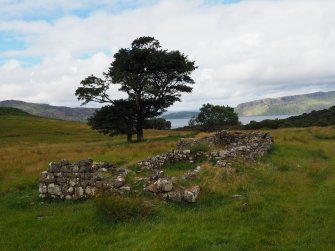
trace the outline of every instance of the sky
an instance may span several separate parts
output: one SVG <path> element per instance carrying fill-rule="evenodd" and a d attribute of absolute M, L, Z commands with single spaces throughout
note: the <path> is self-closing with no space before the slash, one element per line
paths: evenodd
<path fill-rule="evenodd" d="M 0 0 L 0 100 L 14 99 L 23 101 L 75 107 L 80 105 L 74 94 L 81 80 L 92 74 L 101 77 L 113 60 L 113 54 L 121 48 L 128 48 L 134 39 L 141 36 L 154 36 L 164 49 L 181 51 L 199 67 L 191 74 L 195 82 L 192 94 L 182 94 L 182 101 L 169 108 L 170 111 L 185 110 L 197 110 L 204 103 L 235 106 L 240 103 L 265 98 L 324 91 L 335 90 L 335 0 L 329 0 L 123 0 Z M 114 87 L 109 91 L 111 98 L 125 97 Z M 99 107 L 101 104 L 89 103 L 85 107 Z"/>

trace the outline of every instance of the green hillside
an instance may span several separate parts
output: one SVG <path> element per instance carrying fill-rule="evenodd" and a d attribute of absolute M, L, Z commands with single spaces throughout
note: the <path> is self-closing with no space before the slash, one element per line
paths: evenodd
<path fill-rule="evenodd" d="M 258 122 L 252 121 L 244 127 L 247 129 L 258 129 L 265 128 L 274 129 L 278 128 L 299 127 L 324 126 L 328 126 L 335 125 L 335 106 L 330 108 L 317 111 L 313 111 L 309 113 L 305 113 L 301 115 L 295 116 L 290 117 L 285 119 L 265 120 Z"/>
<path fill-rule="evenodd" d="M 265 99 L 244 103 L 238 105 L 234 110 L 241 116 L 248 116 L 271 115 L 293 115 L 311 112 L 311 111 L 316 110 L 326 109 L 334 105 L 335 105 L 335 90 L 330 92 L 320 92 L 302 95 L 289 96 L 277 98 Z"/>
<path fill-rule="evenodd" d="M 15 116 L 30 116 L 32 115 L 28 113 L 19 109 L 10 107 L 0 107 L 0 116 L 10 116 L 8 115 Z"/>
<path fill-rule="evenodd" d="M 201 165 L 203 170 L 196 182 L 200 184 L 202 189 L 197 204 L 182 204 L 162 201 L 149 195 L 142 195 L 148 205 L 154 209 L 154 213 L 145 217 L 141 216 L 115 223 L 107 220 L 98 209 L 100 202 L 93 199 L 77 201 L 43 200 L 38 197 L 38 181 L 39 173 L 47 168 L 49 161 L 65 159 L 75 161 L 89 157 L 97 161 L 107 160 L 135 171 L 139 171 L 134 165 L 138 160 L 173 149 L 179 137 L 187 137 L 189 133 L 179 131 L 145 131 L 147 142 L 132 144 L 126 144 L 124 136 L 112 138 L 97 133 L 84 124 L 29 116 L 4 116 L 0 121 L 0 194 L 0 250 L 147 250 L 305 250 L 333 250 L 335 243 L 335 157 L 334 153 L 335 135 L 335 127 L 296 129 L 281 129 L 269 131 L 275 137 L 275 146 L 268 156 L 261 159 L 259 163 L 237 162 L 232 164 L 237 173 L 227 174 L 225 168 L 214 168 L 210 162 L 191 165 L 169 165 L 164 171 L 169 174 L 179 174 L 185 172 L 185 168 L 192 168 L 196 165 Z M 120 206 L 121 214 L 128 209 Z M 140 183 L 138 191 L 144 190 Z"/>
<path fill-rule="evenodd" d="M 89 117 L 97 110 L 94 108 L 73 108 L 61 106 L 53 106 L 46 104 L 42 104 L 32 103 L 14 100 L 0 101 L 0 107 L 10 107 L 17 108 L 36 116 L 65 120 L 74 121 L 86 122 L 88 117 Z"/>

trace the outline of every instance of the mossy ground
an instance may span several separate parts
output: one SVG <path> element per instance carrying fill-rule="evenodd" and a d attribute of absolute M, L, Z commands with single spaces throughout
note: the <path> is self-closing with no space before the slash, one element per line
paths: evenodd
<path fill-rule="evenodd" d="M 0 250 L 7 250 L 334 250 L 335 242 L 335 127 L 299 129 L 283 129 L 271 131 L 276 143 L 270 154 L 261 159 L 259 163 L 236 163 L 237 173 L 233 175 L 226 175 L 223 169 L 215 169 L 209 163 L 205 165 L 198 180 L 190 181 L 185 185 L 200 184 L 202 188 L 198 203 L 192 204 L 184 204 L 165 202 L 149 197 L 144 198 L 152 203 L 155 213 L 150 216 L 132 218 L 124 221 L 112 222 L 102 218 L 94 200 L 78 201 L 52 201 L 38 199 L 38 173 L 46 168 L 49 161 L 65 158 L 74 161 L 90 157 L 96 160 L 105 160 L 131 167 L 138 161 L 146 157 L 173 149 L 178 137 L 187 136 L 190 132 L 166 131 L 146 131 L 147 141 L 142 143 L 126 144 L 124 137 L 111 138 L 92 131 L 84 124 L 32 117 L 8 116 L 0 119 L 0 218 Z M 167 166 L 167 173 L 178 175 L 190 166 Z M 231 198 L 232 194 L 240 194 L 241 198 Z"/>

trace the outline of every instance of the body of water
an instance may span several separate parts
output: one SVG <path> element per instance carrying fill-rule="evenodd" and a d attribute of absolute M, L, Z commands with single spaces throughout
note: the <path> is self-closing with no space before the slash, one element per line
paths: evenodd
<path fill-rule="evenodd" d="M 271 116 L 243 116 L 239 117 L 240 122 L 244 125 L 249 123 L 249 122 L 253 120 L 258 122 L 263 120 L 270 119 L 283 119 L 296 115 L 273 115 Z M 166 120 L 171 121 L 171 124 L 172 128 L 176 128 L 180 127 L 187 126 L 190 119 L 191 118 L 183 118 L 181 119 L 168 119 Z"/>

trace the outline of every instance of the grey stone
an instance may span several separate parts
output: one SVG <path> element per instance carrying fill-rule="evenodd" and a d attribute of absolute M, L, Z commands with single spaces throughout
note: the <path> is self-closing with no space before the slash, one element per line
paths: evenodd
<path fill-rule="evenodd" d="M 48 193 L 52 195 L 56 195 L 60 196 L 61 194 L 61 190 L 60 186 L 53 183 L 50 183 L 48 186 Z"/>
<path fill-rule="evenodd" d="M 172 190 L 173 186 L 172 181 L 170 179 L 166 178 L 160 178 L 156 181 L 157 187 L 157 189 L 160 191 L 164 192 L 168 192 Z"/>
<path fill-rule="evenodd" d="M 125 179 L 121 176 L 118 176 L 114 181 L 113 186 L 114 184 L 114 188 L 118 188 L 122 187 L 125 183 Z"/>
<path fill-rule="evenodd" d="M 192 202 L 192 203 L 196 202 L 196 200 L 199 194 L 200 190 L 200 186 L 196 185 L 196 186 L 191 187 L 184 190 L 183 197 L 183 199 L 187 202 Z"/>
<path fill-rule="evenodd" d="M 43 183 L 40 183 L 39 186 L 39 193 L 41 193 L 46 194 L 48 191 L 48 185 Z"/>
<path fill-rule="evenodd" d="M 181 191 L 177 190 L 175 191 L 171 191 L 167 193 L 167 197 L 169 200 L 178 202 L 182 201 L 182 195 Z"/>

